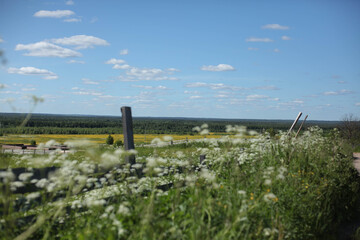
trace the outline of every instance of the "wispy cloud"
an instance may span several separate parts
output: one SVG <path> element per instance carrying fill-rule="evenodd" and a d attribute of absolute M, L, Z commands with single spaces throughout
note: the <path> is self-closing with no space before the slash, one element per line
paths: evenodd
<path fill-rule="evenodd" d="M 128 55 L 129 52 L 128 49 L 123 49 L 120 51 L 120 55 Z"/>
<path fill-rule="evenodd" d="M 284 26 L 277 24 L 269 24 L 262 26 L 262 29 L 266 29 L 281 30 L 288 30 L 289 28 L 288 26 Z"/>
<path fill-rule="evenodd" d="M 93 81 L 87 78 L 83 78 L 81 79 L 83 83 L 83 84 L 92 85 L 99 85 L 99 82 Z"/>
<path fill-rule="evenodd" d="M 280 52 L 280 50 L 276 48 L 272 51 L 276 52 Z"/>
<path fill-rule="evenodd" d="M 189 99 L 200 99 L 204 97 L 197 95 L 196 95 L 194 96 L 190 96 Z"/>
<path fill-rule="evenodd" d="M 40 41 L 42 42 L 38 42 L 30 44 L 17 44 L 15 48 L 16 51 L 20 51 L 24 50 L 29 51 L 23 55 L 27 56 L 48 57 L 59 57 L 63 58 L 68 57 L 80 57 L 83 55 L 82 54 L 73 50 L 61 47 L 51 43 L 44 41 Z"/>
<path fill-rule="evenodd" d="M 33 67 L 28 67 L 14 68 L 12 67 L 8 69 L 8 73 L 12 74 L 29 75 L 35 75 L 42 76 L 43 79 L 49 79 L 47 80 L 54 79 L 58 79 L 58 78 L 57 74 L 45 69 L 40 69 Z"/>
<path fill-rule="evenodd" d="M 122 65 L 120 64 L 116 64 L 111 68 L 116 69 L 129 69 L 132 67 L 130 65 L 126 64 L 122 64 Z"/>
<path fill-rule="evenodd" d="M 282 36 L 281 39 L 287 41 L 292 39 L 288 36 Z"/>
<path fill-rule="evenodd" d="M 355 102 L 355 106 L 360 106 L 360 102 L 356 103 Z"/>
<path fill-rule="evenodd" d="M 68 0 L 64 3 L 67 5 L 74 5 L 74 1 L 70 0 Z"/>
<path fill-rule="evenodd" d="M 227 64 L 218 64 L 217 66 L 211 65 L 205 65 L 201 67 L 201 70 L 206 71 L 211 71 L 215 72 L 222 71 L 233 71 L 236 69 L 232 66 Z"/>
<path fill-rule="evenodd" d="M 75 36 L 61 38 L 57 39 L 52 39 L 51 42 L 62 45 L 68 45 L 75 46 L 75 49 L 81 49 L 92 48 L 95 46 L 104 46 L 111 45 L 105 40 L 97 37 L 85 35 L 73 35 Z"/>
<path fill-rule="evenodd" d="M 259 48 L 249 47 L 248 46 L 248 50 L 251 51 L 255 51 L 259 50 Z"/>
<path fill-rule="evenodd" d="M 342 95 L 353 94 L 354 92 L 350 90 L 342 89 L 343 90 L 336 91 L 332 91 L 324 92 L 323 95 L 330 96 Z"/>
<path fill-rule="evenodd" d="M 59 10 L 51 11 L 45 10 L 41 10 L 37 12 L 32 16 L 36 17 L 43 18 L 49 17 L 47 18 L 62 18 L 71 16 L 75 14 L 73 11 L 69 10 Z"/>
<path fill-rule="evenodd" d="M 132 68 L 126 71 L 126 77 L 121 76 L 118 78 L 122 81 L 149 81 L 154 80 L 152 81 L 172 80 L 178 80 L 178 78 L 170 76 L 169 75 L 169 74 L 173 74 L 160 69 L 154 68 L 142 68 L 132 67 Z"/>
<path fill-rule="evenodd" d="M 67 63 L 72 64 L 85 64 L 85 61 L 75 60 L 70 60 L 68 61 L 67 62 Z"/>
<path fill-rule="evenodd" d="M 279 90 L 279 88 L 275 86 L 269 85 L 271 86 L 262 86 L 254 87 L 253 89 L 268 90 Z"/>
<path fill-rule="evenodd" d="M 36 88 L 22 88 L 21 90 L 25 92 L 36 91 Z"/>
<path fill-rule="evenodd" d="M 0 43 L 4 42 L 4 41 L 0 36 Z"/>
<path fill-rule="evenodd" d="M 81 18 L 67 18 L 69 19 L 65 19 L 62 21 L 67 22 L 81 22 L 82 21 Z"/>
<path fill-rule="evenodd" d="M 247 42 L 273 42 L 273 40 L 269 38 L 263 38 L 249 37 L 251 38 L 247 38 L 246 41 Z"/>
<path fill-rule="evenodd" d="M 169 90 L 169 88 L 161 85 L 157 86 L 153 86 L 137 85 L 132 85 L 132 87 L 137 88 L 141 88 L 151 90 Z"/>
<path fill-rule="evenodd" d="M 185 87 L 188 88 L 196 88 L 200 87 L 209 88 L 213 90 L 242 90 L 246 89 L 246 88 L 234 86 L 228 85 L 226 85 L 222 83 L 207 83 L 199 82 L 195 82 L 193 83 L 189 83 L 185 84 Z"/>
<path fill-rule="evenodd" d="M 121 64 L 125 63 L 125 60 L 112 58 L 110 59 L 109 60 L 104 63 L 106 64 Z"/>

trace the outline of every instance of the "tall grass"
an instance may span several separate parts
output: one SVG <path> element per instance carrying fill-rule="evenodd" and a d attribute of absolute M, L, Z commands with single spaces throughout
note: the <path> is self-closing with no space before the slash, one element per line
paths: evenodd
<path fill-rule="evenodd" d="M 87 151 L 67 155 L 53 154 L 47 157 L 41 156 L 23 157 L 22 161 L 40 164 L 45 161 L 63 166 L 49 179 L 30 180 L 23 176 L 21 180 L 15 180 L 10 171 L 1 173 L 2 203 L 1 208 L 0 233 L 2 238 L 30 239 L 312 239 L 331 238 L 339 224 L 355 215 L 360 196 L 359 177 L 351 164 L 351 154 L 335 129 L 330 136 L 324 136 L 321 129 L 312 127 L 297 139 L 281 134 L 272 139 L 269 135 L 260 135 L 252 139 L 240 138 L 245 129 L 231 127 L 228 131 L 236 131 L 238 138 L 223 137 L 219 139 L 205 139 L 201 142 L 181 145 L 153 148 L 141 148 L 137 154 L 137 164 L 131 166 L 123 163 L 126 152 L 120 149 L 93 150 L 87 146 L 75 145 Z M 32 180 L 41 190 L 36 193 L 21 195 L 13 193 L 16 188 Z M 103 176 L 94 176 L 95 164 L 110 171 Z M 146 163 L 145 176 L 139 179 L 135 172 L 144 165 L 140 163 Z M 199 154 L 206 154 L 206 159 L 201 163 L 199 159 Z"/>

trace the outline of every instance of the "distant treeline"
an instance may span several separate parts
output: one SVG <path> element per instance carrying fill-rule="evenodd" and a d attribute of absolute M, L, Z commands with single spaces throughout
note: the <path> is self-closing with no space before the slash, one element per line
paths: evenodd
<path fill-rule="evenodd" d="M 27 114 L 4 113 L 0 113 L 0 135 L 7 134 L 118 134 L 122 133 L 122 129 L 121 116 L 96 116 L 72 115 L 33 114 L 24 127 L 20 127 Z M 225 132 L 226 125 L 240 125 L 245 126 L 249 129 L 259 131 L 270 130 L 274 131 L 281 130 L 288 130 L 294 120 L 260 120 L 242 119 L 238 120 L 228 119 L 205 119 L 183 118 L 159 118 L 135 117 L 133 120 L 134 133 L 141 134 L 145 133 L 150 134 L 194 134 L 192 130 L 195 126 L 199 126 L 206 122 L 209 126 L 210 132 Z M 317 125 L 325 130 L 329 130 L 338 126 L 340 122 L 334 121 L 307 121 L 305 128 L 313 125 Z"/>

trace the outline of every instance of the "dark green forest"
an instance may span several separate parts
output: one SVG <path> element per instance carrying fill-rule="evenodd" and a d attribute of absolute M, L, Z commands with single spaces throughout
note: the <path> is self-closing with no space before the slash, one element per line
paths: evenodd
<path fill-rule="evenodd" d="M 0 135 L 9 134 L 118 134 L 122 133 L 122 129 L 121 116 L 103 116 L 81 115 L 64 115 L 42 114 L 33 114 L 28 122 L 22 128 L 21 126 L 27 114 L 15 113 L 0 113 Z M 240 125 L 245 126 L 249 129 L 255 130 L 261 132 L 266 130 L 275 131 L 282 130 L 284 131 L 289 129 L 294 120 L 266 120 L 244 119 L 210 119 L 188 118 L 164 118 L 142 117 L 133 117 L 133 123 L 134 133 L 141 134 L 145 133 L 150 134 L 193 134 L 193 127 L 202 125 L 204 123 L 208 123 L 210 132 L 224 133 L 227 125 Z M 305 122 L 304 128 L 315 125 L 327 130 L 333 129 L 341 123 L 337 121 L 310 121 Z"/>

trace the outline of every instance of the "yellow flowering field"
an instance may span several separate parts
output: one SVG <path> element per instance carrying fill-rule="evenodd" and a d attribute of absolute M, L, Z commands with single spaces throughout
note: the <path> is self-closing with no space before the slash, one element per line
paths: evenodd
<path fill-rule="evenodd" d="M 108 134 L 99 134 L 81 135 L 75 134 L 77 135 L 65 134 L 41 134 L 39 135 L 8 135 L 0 137 L 0 144 L 4 144 L 6 143 L 11 144 L 18 143 L 29 144 L 31 140 L 35 140 L 37 144 L 41 143 L 45 143 L 50 140 L 54 140 L 60 143 L 64 143 L 65 141 L 72 140 L 79 140 L 86 139 L 94 143 L 100 144 L 105 143 L 106 137 L 107 139 Z M 198 135 L 184 135 L 162 134 L 134 134 L 134 139 L 135 143 L 150 143 L 155 138 L 161 138 L 165 136 L 171 136 L 175 140 L 185 140 L 186 138 L 191 139 L 197 139 L 204 138 L 204 136 Z M 111 134 L 114 138 L 115 141 L 119 139 L 123 141 L 123 134 Z M 217 138 L 221 137 L 221 134 L 211 133 L 205 137 L 209 138 Z"/>

